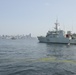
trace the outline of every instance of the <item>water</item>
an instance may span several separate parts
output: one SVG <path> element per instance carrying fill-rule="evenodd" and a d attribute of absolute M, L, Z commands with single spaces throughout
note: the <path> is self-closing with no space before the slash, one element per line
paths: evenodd
<path fill-rule="evenodd" d="M 52 44 L 38 43 L 38 40 L 36 39 L 24 39 L 18 40 L 20 39 L 14 40 L 7 39 L 9 40 L 2 39 L 4 40 L 0 40 L 0 75 L 76 75 L 76 45 L 69 45 L 71 46 L 59 44 Z"/>

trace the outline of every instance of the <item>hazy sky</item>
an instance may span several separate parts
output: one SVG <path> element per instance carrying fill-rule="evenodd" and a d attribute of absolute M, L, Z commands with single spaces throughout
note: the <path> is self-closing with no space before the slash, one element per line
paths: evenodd
<path fill-rule="evenodd" d="M 0 0 L 0 35 L 5 34 L 9 35 L 13 34 L 11 35 L 22 34 L 26 34 L 24 35 L 31 33 L 33 37 L 34 36 L 45 35 L 47 31 L 53 29 L 54 25 L 55 22 L 58 17 L 58 20 L 60 24 L 60 28 L 66 30 L 70 30 L 74 32 L 76 32 L 76 0 Z"/>

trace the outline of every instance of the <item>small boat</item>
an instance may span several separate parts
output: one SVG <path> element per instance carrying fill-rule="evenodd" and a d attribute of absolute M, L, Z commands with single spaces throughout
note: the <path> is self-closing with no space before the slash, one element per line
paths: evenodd
<path fill-rule="evenodd" d="M 47 32 L 46 36 L 39 36 L 37 37 L 40 43 L 49 43 L 62 44 L 76 44 L 76 40 L 75 36 L 70 32 L 72 31 L 67 31 L 67 33 L 66 35 L 64 30 L 59 30 L 58 26 L 59 26 L 58 20 L 56 20 L 55 26 L 54 30 L 50 31 Z"/>
<path fill-rule="evenodd" d="M 13 40 L 17 39 L 15 37 L 11 37 L 12 41 Z"/>

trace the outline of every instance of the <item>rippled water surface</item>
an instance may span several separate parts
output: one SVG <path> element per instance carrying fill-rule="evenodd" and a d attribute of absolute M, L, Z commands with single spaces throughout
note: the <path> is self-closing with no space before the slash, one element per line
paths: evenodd
<path fill-rule="evenodd" d="M 69 45 L 56 44 L 52 44 L 38 43 L 38 40 L 36 39 L 19 39 L 15 40 L 7 39 L 9 40 L 1 39 L 0 42 L 0 75 L 76 75 L 76 45 L 72 45 L 68 46 Z"/>

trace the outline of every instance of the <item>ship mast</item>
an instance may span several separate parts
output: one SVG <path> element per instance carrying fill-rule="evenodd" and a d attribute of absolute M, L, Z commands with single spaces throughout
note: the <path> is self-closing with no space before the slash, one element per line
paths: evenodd
<path fill-rule="evenodd" d="M 55 27 L 56 33 L 58 30 L 58 24 L 59 26 L 58 20 L 56 20 Z"/>

